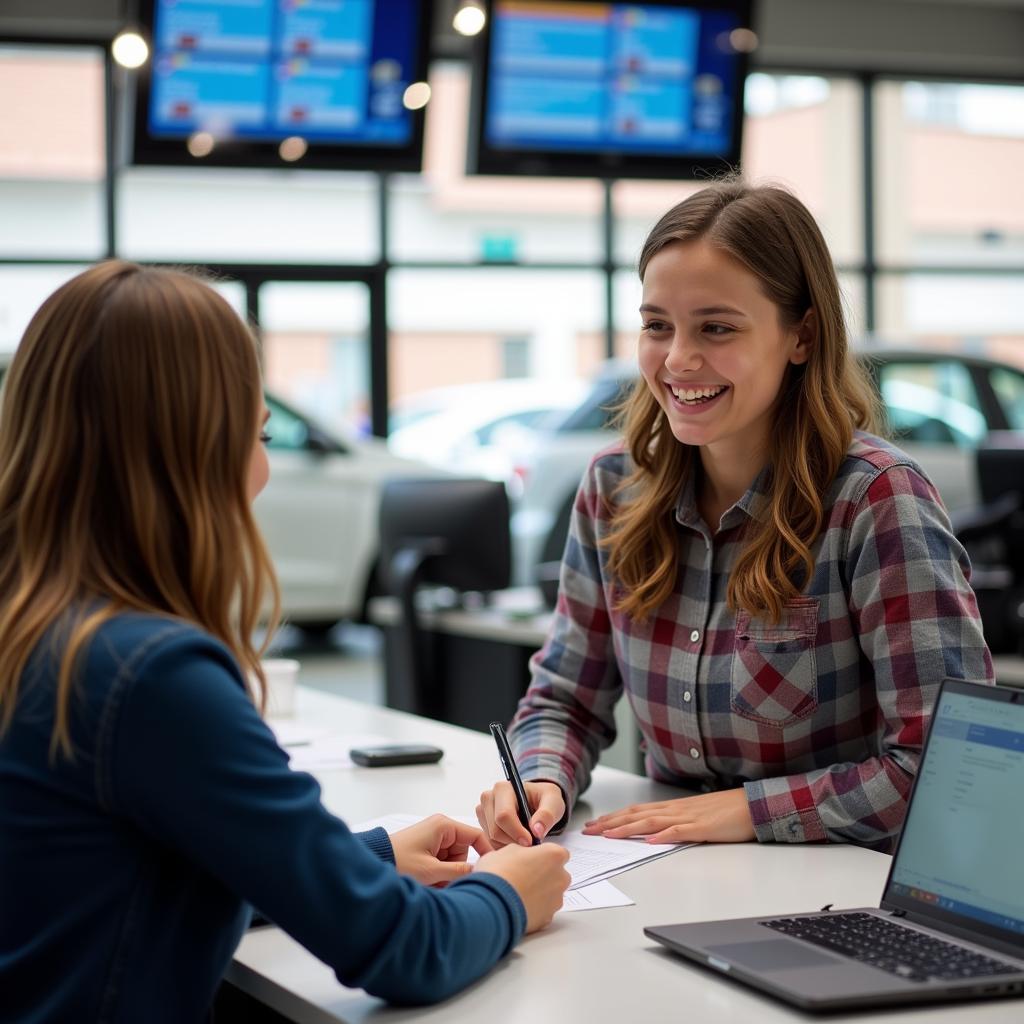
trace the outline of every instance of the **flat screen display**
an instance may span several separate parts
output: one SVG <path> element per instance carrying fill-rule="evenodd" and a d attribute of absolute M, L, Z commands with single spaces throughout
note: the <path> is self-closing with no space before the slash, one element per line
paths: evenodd
<path fill-rule="evenodd" d="M 293 140 L 291 153 L 301 152 L 296 165 L 373 169 L 419 170 L 422 146 L 422 113 L 405 107 L 405 91 L 412 83 L 425 80 L 430 7 L 422 0 L 149 0 L 148 19 L 152 57 L 139 83 L 134 154 L 137 163 L 287 164 L 278 147 L 284 139 Z"/>
<path fill-rule="evenodd" d="M 654 0 L 641 3 L 596 3 L 585 0 L 491 0 L 487 31 L 480 41 L 474 86 L 474 128 L 469 160 L 470 170 L 480 173 L 525 173 L 688 178 L 701 171 L 720 170 L 739 161 L 743 85 L 750 38 L 748 2 L 683 4 Z"/>

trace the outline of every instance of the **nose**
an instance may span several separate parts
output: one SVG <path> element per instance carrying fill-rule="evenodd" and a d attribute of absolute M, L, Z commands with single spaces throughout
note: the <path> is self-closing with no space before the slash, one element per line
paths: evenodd
<path fill-rule="evenodd" d="M 665 360 L 665 368 L 672 375 L 692 372 L 701 368 L 703 361 L 700 349 L 699 343 L 682 331 L 677 331 Z"/>

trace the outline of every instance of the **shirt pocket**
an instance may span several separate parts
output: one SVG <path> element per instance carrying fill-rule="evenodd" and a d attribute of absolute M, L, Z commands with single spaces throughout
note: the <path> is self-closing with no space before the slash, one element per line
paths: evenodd
<path fill-rule="evenodd" d="M 781 727 L 810 715 L 818 707 L 815 644 L 818 622 L 819 600 L 804 598 L 787 603 L 777 624 L 770 623 L 742 609 L 737 613 L 732 676 L 731 709 L 740 716 L 767 725 Z"/>

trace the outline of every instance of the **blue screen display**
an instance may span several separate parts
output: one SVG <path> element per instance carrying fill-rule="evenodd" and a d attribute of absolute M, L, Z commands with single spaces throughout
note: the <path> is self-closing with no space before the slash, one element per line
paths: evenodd
<path fill-rule="evenodd" d="M 421 14 L 420 0 L 155 0 L 153 73 L 147 124 L 153 138 L 182 139 L 202 130 L 223 139 L 275 142 L 296 134 L 312 142 L 390 146 L 406 146 L 412 135 L 412 115 L 403 105 L 404 92 L 414 79 Z"/>
<path fill-rule="evenodd" d="M 941 910 L 969 917 L 990 926 L 1024 937 L 1024 889 L 1021 884 L 1018 858 L 1024 846 L 1024 816 L 1018 810 L 1024 787 L 1024 704 L 985 699 L 947 691 L 940 699 L 892 875 L 892 894 Z"/>
<path fill-rule="evenodd" d="M 490 40 L 488 93 L 484 124 L 485 143 L 493 149 L 667 155 L 681 154 L 715 156 L 728 153 L 733 141 L 736 93 L 743 87 L 729 33 L 741 26 L 739 13 L 693 7 L 634 4 L 568 3 L 557 0 L 495 0 Z"/>

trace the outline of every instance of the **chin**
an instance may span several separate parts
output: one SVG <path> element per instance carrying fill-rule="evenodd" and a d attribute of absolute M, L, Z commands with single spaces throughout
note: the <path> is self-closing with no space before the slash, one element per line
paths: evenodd
<path fill-rule="evenodd" d="M 695 447 L 703 447 L 715 440 L 708 431 L 697 430 L 683 426 L 673 425 L 672 430 L 673 435 L 678 442 L 684 445 Z"/>

